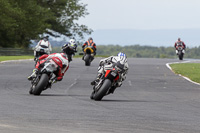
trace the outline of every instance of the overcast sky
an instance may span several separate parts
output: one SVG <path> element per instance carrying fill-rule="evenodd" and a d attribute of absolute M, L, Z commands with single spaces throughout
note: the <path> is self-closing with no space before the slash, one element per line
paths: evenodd
<path fill-rule="evenodd" d="M 101 29 L 187 29 L 194 28 L 192 29 L 200 28 L 200 0 L 81 0 L 81 3 L 88 4 L 87 9 L 90 14 L 83 18 L 79 20 L 79 23 L 84 24 L 88 26 L 94 30 Z"/>

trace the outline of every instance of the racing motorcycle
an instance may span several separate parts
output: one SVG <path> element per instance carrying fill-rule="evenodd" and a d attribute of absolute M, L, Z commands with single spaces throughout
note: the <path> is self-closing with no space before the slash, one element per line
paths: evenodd
<path fill-rule="evenodd" d="M 40 64 L 40 70 L 38 70 L 37 74 L 36 72 L 36 77 L 32 79 L 31 83 L 32 84 L 29 92 L 31 94 L 37 95 L 40 95 L 42 91 L 46 90 L 47 88 L 51 88 L 51 83 L 53 83 L 55 81 L 56 77 L 55 73 L 58 71 L 59 67 L 52 59 L 48 59 L 42 64 Z"/>
<path fill-rule="evenodd" d="M 85 66 L 90 66 L 90 65 L 94 58 L 94 51 L 92 47 L 93 46 L 87 46 L 84 50 L 84 55 L 83 59 L 85 62 Z"/>
<path fill-rule="evenodd" d="M 178 45 L 177 48 L 178 53 L 177 54 L 179 58 L 179 60 L 183 60 L 184 52 L 183 46 L 182 45 Z"/>
<path fill-rule="evenodd" d="M 118 63 L 107 65 L 102 66 L 104 67 L 104 74 L 101 75 L 100 80 L 96 81 L 95 84 L 94 86 L 93 84 L 93 91 L 90 97 L 92 99 L 98 101 L 102 100 L 103 97 L 113 92 L 116 87 L 118 82 L 117 82 L 120 77 L 121 73 L 125 72 L 124 71 L 124 65 L 119 62 L 116 62 Z"/>

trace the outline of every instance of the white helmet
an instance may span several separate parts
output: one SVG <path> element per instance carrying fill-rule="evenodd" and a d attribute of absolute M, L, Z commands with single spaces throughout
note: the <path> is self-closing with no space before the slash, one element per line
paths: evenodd
<path fill-rule="evenodd" d="M 72 45 L 76 44 L 75 43 L 75 39 L 70 39 L 69 43 Z"/>
<path fill-rule="evenodd" d="M 121 52 L 119 52 L 118 55 L 117 55 L 121 63 L 123 64 L 127 62 L 127 58 L 126 54 L 125 54 Z"/>

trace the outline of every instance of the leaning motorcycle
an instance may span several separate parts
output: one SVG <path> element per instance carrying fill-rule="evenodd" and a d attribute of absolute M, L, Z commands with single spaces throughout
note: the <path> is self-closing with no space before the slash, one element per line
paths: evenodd
<path fill-rule="evenodd" d="M 46 90 L 46 89 L 51 87 L 51 84 L 54 80 L 55 82 L 56 77 L 55 73 L 58 71 L 59 67 L 52 59 L 48 59 L 42 64 L 40 64 L 40 69 L 37 73 L 35 78 L 33 78 L 33 81 L 32 79 L 31 83 L 32 84 L 29 92 L 31 94 L 37 95 L 40 95 L 42 91 Z"/>
<path fill-rule="evenodd" d="M 91 46 L 87 46 L 84 50 L 84 55 L 83 59 L 85 62 L 85 66 L 90 66 L 90 65 L 94 58 L 94 51 L 92 47 Z"/>
<path fill-rule="evenodd" d="M 178 45 L 177 48 L 178 53 L 177 54 L 179 58 L 179 60 L 183 60 L 184 53 L 184 49 L 183 49 L 182 45 Z"/>
<path fill-rule="evenodd" d="M 109 92 L 112 92 L 112 89 L 117 87 L 117 82 L 120 77 L 121 73 L 125 72 L 124 71 L 124 65 L 123 65 L 118 62 L 118 63 L 107 65 L 102 66 L 104 67 L 104 74 L 101 75 L 100 80 L 96 81 L 94 86 L 93 87 L 93 91 L 90 97 L 90 98 L 95 100 L 98 101 L 102 100 L 103 97 L 111 93 Z"/>

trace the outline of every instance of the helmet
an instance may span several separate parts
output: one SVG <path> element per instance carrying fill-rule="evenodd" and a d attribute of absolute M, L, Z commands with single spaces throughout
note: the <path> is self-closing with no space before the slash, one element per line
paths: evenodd
<path fill-rule="evenodd" d="M 125 54 L 121 52 L 119 52 L 118 55 L 117 55 L 121 63 L 123 64 L 127 62 L 127 58 L 126 54 Z"/>
<path fill-rule="evenodd" d="M 72 45 L 76 44 L 75 43 L 75 39 L 70 39 L 69 43 Z"/>
<path fill-rule="evenodd" d="M 93 40 L 91 36 L 90 38 L 89 36 L 88 41 Z"/>
<path fill-rule="evenodd" d="M 45 41 L 48 41 L 49 37 L 48 35 L 43 38 Z"/>

